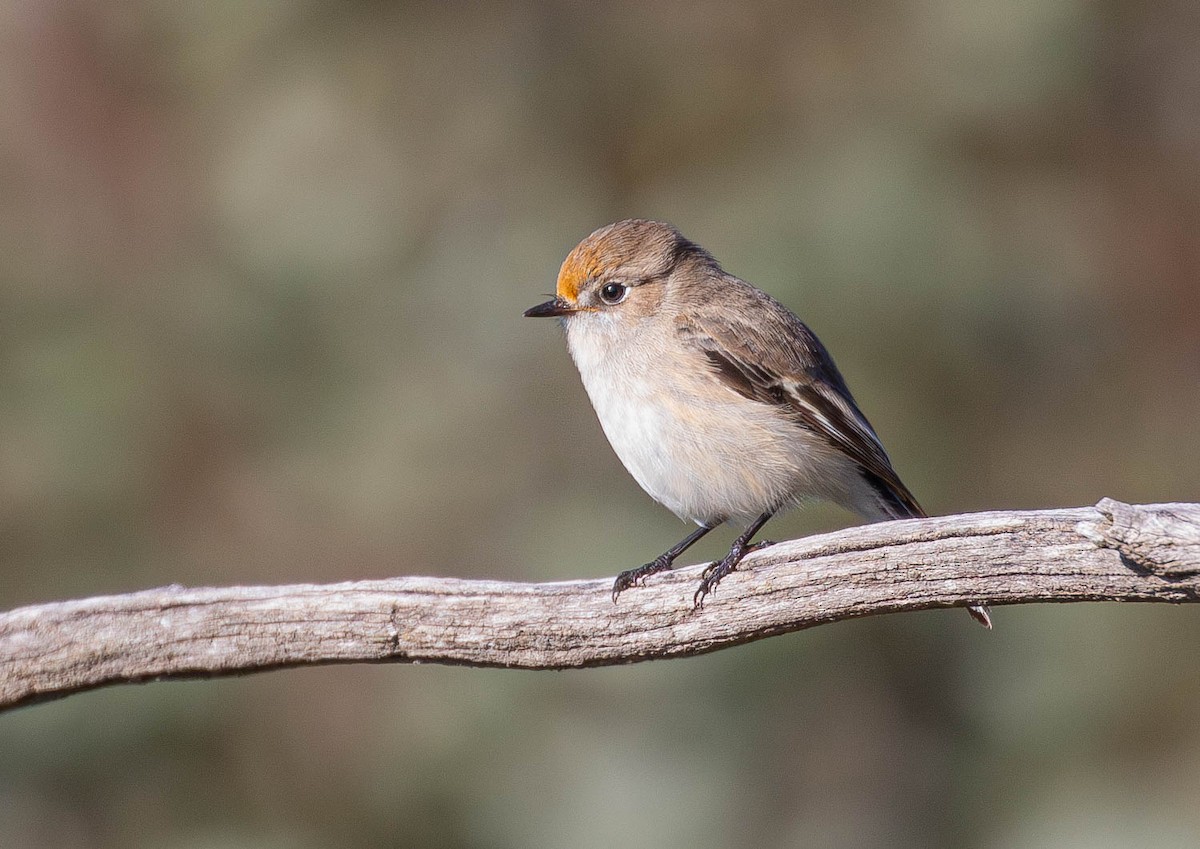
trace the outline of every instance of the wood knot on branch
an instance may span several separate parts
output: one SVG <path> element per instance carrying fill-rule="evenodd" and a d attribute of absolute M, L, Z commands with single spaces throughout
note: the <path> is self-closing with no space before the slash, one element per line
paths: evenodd
<path fill-rule="evenodd" d="M 1118 551 L 1129 568 L 1142 574 L 1153 575 L 1171 582 L 1185 582 L 1200 575 L 1200 505 L 1188 504 L 1132 505 L 1105 497 L 1095 507 L 1102 517 L 1100 521 L 1086 520 L 1077 525 L 1078 532 L 1099 547 Z"/>

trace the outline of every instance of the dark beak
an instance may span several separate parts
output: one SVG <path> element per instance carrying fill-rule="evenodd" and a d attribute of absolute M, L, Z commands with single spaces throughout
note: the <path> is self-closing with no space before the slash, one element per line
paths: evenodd
<path fill-rule="evenodd" d="M 524 317 L 555 317 L 569 315 L 575 311 L 565 300 L 557 297 L 551 300 L 527 309 L 524 313 Z"/>

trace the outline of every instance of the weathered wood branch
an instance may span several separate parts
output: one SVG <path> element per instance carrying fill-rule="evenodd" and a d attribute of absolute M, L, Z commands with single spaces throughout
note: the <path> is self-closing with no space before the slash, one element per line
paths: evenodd
<path fill-rule="evenodd" d="M 610 597 L 611 579 L 539 584 L 413 577 L 336 584 L 188 589 L 176 586 L 129 594 L 35 605 L 0 614 L 0 710 L 110 684 L 249 673 L 290 666 L 359 662 L 430 662 L 476 666 L 564 669 L 691 655 L 856 616 L 985 602 L 1002 605 L 1032 602 L 1119 601 L 1191 602 L 1200 599 L 1200 504 L 1129 505 L 1105 499 L 1093 508 L 971 514 L 870 525 L 778 544 L 749 556 L 699 611 L 691 603 L 700 567 L 685 568 L 652 578 L 648 586 L 627 591 L 615 605 Z"/>

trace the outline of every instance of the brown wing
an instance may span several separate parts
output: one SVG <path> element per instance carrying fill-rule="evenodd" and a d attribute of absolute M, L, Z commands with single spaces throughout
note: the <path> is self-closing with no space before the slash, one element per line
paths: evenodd
<path fill-rule="evenodd" d="M 926 515 L 894 470 L 875 432 L 857 406 L 833 360 L 817 337 L 794 314 L 759 290 L 737 281 L 751 291 L 738 294 L 756 300 L 755 309 L 739 312 L 756 316 L 753 323 L 723 312 L 718 316 L 708 310 L 698 310 L 681 319 L 679 326 L 681 339 L 702 351 L 721 380 L 744 397 L 784 409 L 801 426 L 822 437 L 857 463 L 866 479 L 873 484 L 897 518 Z"/>

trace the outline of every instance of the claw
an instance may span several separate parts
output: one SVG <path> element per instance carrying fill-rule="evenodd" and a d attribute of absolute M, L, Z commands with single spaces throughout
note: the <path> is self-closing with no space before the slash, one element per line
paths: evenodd
<path fill-rule="evenodd" d="M 723 578 L 736 569 L 745 552 L 735 550 L 728 554 L 722 560 L 712 563 L 703 571 L 700 583 L 694 595 L 693 600 L 694 609 L 699 610 L 703 608 L 703 601 L 708 594 L 715 592 L 719 583 Z"/>
<path fill-rule="evenodd" d="M 680 542 L 654 560 L 635 569 L 625 571 L 619 574 L 614 583 L 612 594 L 613 602 L 616 603 L 619 594 L 625 590 L 644 583 L 646 578 L 655 573 L 671 569 L 676 558 L 712 529 L 712 525 L 701 525 Z"/>
<path fill-rule="evenodd" d="M 647 577 L 659 572 L 671 570 L 673 559 L 664 554 L 652 561 L 634 569 L 624 571 L 619 574 L 614 583 L 612 593 L 612 599 L 615 604 L 621 592 L 636 586 L 643 585 Z"/>

